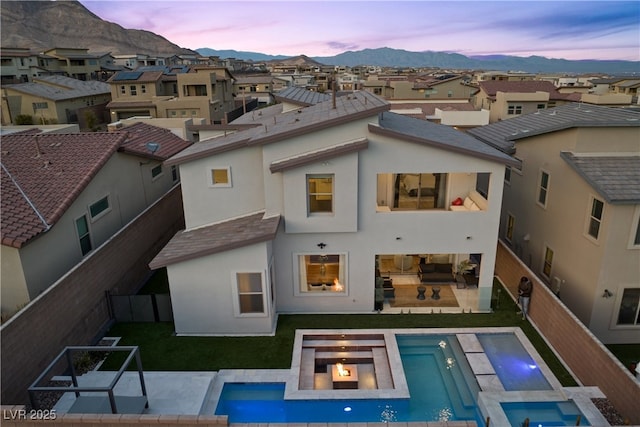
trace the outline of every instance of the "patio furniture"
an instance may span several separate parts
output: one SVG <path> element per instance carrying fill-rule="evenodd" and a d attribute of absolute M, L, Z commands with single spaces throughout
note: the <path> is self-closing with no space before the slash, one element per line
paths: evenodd
<path fill-rule="evenodd" d="M 440 299 L 440 287 L 435 287 L 435 285 L 432 289 L 432 292 L 431 299 L 438 300 Z"/>
<path fill-rule="evenodd" d="M 417 288 L 418 294 L 416 298 L 419 300 L 425 300 L 426 296 L 425 298 L 426 287 L 421 285 L 420 284 Z"/>

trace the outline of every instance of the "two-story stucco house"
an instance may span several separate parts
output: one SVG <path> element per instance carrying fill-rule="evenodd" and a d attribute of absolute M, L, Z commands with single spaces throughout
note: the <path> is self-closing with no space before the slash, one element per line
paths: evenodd
<path fill-rule="evenodd" d="M 176 185 L 179 180 L 178 170 L 165 167 L 161 162 L 192 144 L 176 136 L 168 130 L 140 123 L 119 132 L 103 133 L 39 133 L 38 129 L 3 136 L 0 146 L 2 150 L 1 249 L 1 301 L 3 314 L 11 314 L 45 290 Z"/>
<path fill-rule="evenodd" d="M 517 164 L 510 156 L 452 128 L 390 113 L 387 101 L 367 92 L 357 92 L 335 98 L 316 97 L 317 102 L 304 107 L 284 102 L 265 109 L 277 109 L 280 114 L 247 114 L 239 130 L 195 144 L 164 163 L 180 166 L 186 229 L 178 233 L 150 264 L 151 269 L 167 267 L 177 335 L 249 335 L 274 333 L 278 313 L 360 313 L 373 312 L 377 261 L 388 255 L 402 263 L 416 254 L 425 259 L 435 256 L 449 263 L 447 283 L 455 282 L 451 265 L 471 254 L 481 254 L 477 310 L 489 310 L 505 165 Z M 467 198 L 471 193 L 478 203 L 452 207 L 453 200 Z M 300 99 L 298 87 L 280 93 Z M 488 197 L 481 197 L 475 188 L 481 188 Z"/>
<path fill-rule="evenodd" d="M 518 167 L 509 169 L 506 175 L 500 235 L 512 248 L 560 298 L 575 315 L 604 343 L 640 343 L 640 113 L 631 110 L 573 103 L 470 130 L 470 134 L 516 157 L 523 163 Z"/>

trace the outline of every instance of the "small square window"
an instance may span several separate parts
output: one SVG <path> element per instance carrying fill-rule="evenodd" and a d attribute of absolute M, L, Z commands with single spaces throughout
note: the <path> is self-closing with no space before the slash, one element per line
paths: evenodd
<path fill-rule="evenodd" d="M 218 187 L 231 187 L 231 183 L 230 168 L 217 168 L 210 170 L 210 182 L 211 186 Z"/>
<path fill-rule="evenodd" d="M 135 85 L 131 85 L 130 88 L 130 95 L 132 96 L 136 96 L 137 94 L 137 87 Z"/>
<path fill-rule="evenodd" d="M 172 180 L 174 183 L 178 181 L 179 178 L 177 166 L 173 165 L 171 167 Z"/>
<path fill-rule="evenodd" d="M 505 183 L 510 184 L 511 182 L 511 173 L 512 169 L 511 166 L 506 166 L 505 169 L 504 179 Z"/>

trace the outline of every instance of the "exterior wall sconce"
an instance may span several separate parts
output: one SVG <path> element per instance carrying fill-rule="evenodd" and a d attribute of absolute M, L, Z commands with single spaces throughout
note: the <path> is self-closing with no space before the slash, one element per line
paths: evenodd
<path fill-rule="evenodd" d="M 603 294 L 602 297 L 605 298 L 609 298 L 613 296 L 612 292 L 611 292 L 607 289 L 605 289 Z"/>
<path fill-rule="evenodd" d="M 327 246 L 328 245 L 322 242 L 316 245 L 321 249 L 325 249 L 323 248 Z"/>

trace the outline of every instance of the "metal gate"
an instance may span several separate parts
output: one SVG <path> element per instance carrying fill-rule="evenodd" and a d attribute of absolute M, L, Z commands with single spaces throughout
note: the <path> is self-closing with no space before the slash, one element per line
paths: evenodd
<path fill-rule="evenodd" d="M 149 294 L 147 295 L 110 295 L 109 298 L 113 315 L 117 321 L 124 322 L 160 322 L 173 321 L 172 309 L 171 305 L 170 294 Z"/>

